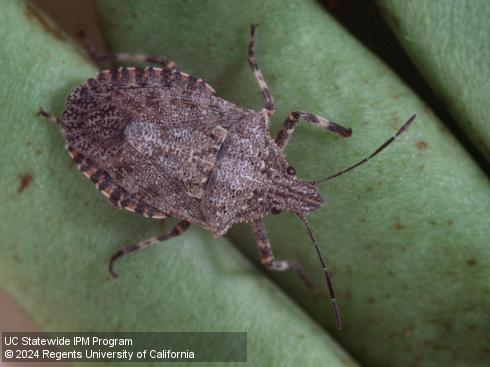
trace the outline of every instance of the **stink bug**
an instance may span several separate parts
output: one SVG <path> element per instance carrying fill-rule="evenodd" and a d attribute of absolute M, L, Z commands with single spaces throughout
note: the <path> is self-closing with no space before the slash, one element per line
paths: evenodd
<path fill-rule="evenodd" d="M 111 256 L 108 269 L 114 278 L 113 262 L 122 256 L 179 235 L 195 224 L 219 236 L 224 235 L 233 224 L 243 222 L 250 223 L 255 236 L 261 261 L 267 268 L 278 271 L 293 270 L 308 287 L 314 287 L 297 261 L 275 260 L 262 219 L 267 215 L 287 210 L 295 213 L 303 222 L 321 262 L 337 325 L 341 329 L 341 319 L 327 267 L 306 217 L 310 212 L 322 207 L 323 199 L 318 189 L 319 185 L 364 163 L 384 149 L 406 130 L 415 117 L 411 117 L 394 135 L 367 157 L 344 170 L 319 181 L 306 181 L 296 176 L 294 168 L 289 166 L 284 155 L 284 150 L 297 124 L 301 119 L 344 137 L 349 137 L 353 131 L 309 112 L 291 112 L 274 140 L 269 134 L 269 118 L 274 112 L 273 98 L 255 59 L 255 36 L 256 26 L 252 25 L 248 54 L 248 61 L 265 100 L 265 108 L 258 112 L 234 104 L 218 97 L 213 89 L 201 80 L 179 71 L 173 62 L 164 57 L 120 54 L 102 55 L 91 53 L 98 60 L 160 63 L 160 68 L 150 67 L 142 68 L 126 67 L 102 71 L 73 90 L 67 99 L 64 112 L 58 118 L 42 110 L 39 114 L 59 124 L 66 141 L 66 148 L 78 167 L 114 205 L 150 218 L 176 217 L 181 221 L 171 230 L 161 235 L 123 247 Z"/>

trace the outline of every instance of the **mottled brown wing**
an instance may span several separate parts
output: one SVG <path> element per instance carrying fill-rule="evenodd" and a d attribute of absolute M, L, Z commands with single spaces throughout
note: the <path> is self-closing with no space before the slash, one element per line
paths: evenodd
<path fill-rule="evenodd" d="M 169 215 L 189 220 L 205 227 L 200 208 L 204 187 L 216 163 L 217 156 L 230 127 L 248 111 L 237 107 L 213 95 L 204 83 L 178 73 L 170 74 L 158 68 L 128 69 L 99 73 L 96 80 L 91 80 L 74 90 L 70 96 L 61 119 L 64 134 L 69 146 L 73 147 L 110 175 L 112 181 L 141 201 L 149 204 Z"/>

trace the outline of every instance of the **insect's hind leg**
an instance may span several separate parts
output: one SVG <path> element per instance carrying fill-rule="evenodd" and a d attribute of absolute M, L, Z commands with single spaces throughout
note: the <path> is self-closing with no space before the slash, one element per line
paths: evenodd
<path fill-rule="evenodd" d="M 52 114 L 47 112 L 41 107 L 37 114 L 39 115 L 37 116 L 41 116 L 54 123 L 58 124 L 59 122 L 58 117 Z"/>
<path fill-rule="evenodd" d="M 154 245 L 158 243 L 172 238 L 178 236 L 183 233 L 189 228 L 190 224 L 187 220 L 183 220 L 178 223 L 169 231 L 165 233 L 137 243 L 125 246 L 121 248 L 111 256 L 108 268 L 111 276 L 115 278 L 119 275 L 113 270 L 114 262 L 120 258 L 132 252 L 139 251 Z"/>
<path fill-rule="evenodd" d="M 279 148 L 283 149 L 287 144 L 295 129 L 297 125 L 301 118 L 306 121 L 317 125 L 338 135 L 345 137 L 351 136 L 352 132 L 351 128 L 346 128 L 327 119 L 308 112 L 297 111 L 295 112 L 290 112 L 287 118 L 278 134 L 275 139 L 275 142 Z"/>
<path fill-rule="evenodd" d="M 260 89 L 264 97 L 266 103 L 265 108 L 269 116 L 273 114 L 275 110 L 273 99 L 271 92 L 265 81 L 258 65 L 255 58 L 255 43 L 256 45 L 255 37 L 257 25 L 252 24 L 251 26 L 249 47 L 248 48 L 248 61 Z"/>
<path fill-rule="evenodd" d="M 79 36 L 85 48 L 91 57 L 97 62 L 116 62 L 139 63 L 151 63 L 160 65 L 162 67 L 172 71 L 177 68 L 175 62 L 163 56 L 159 55 L 134 54 L 106 52 L 99 52 L 87 38 L 84 33 L 80 32 Z"/>
<path fill-rule="evenodd" d="M 264 224 L 263 220 L 257 220 L 250 223 L 255 236 L 261 261 L 268 269 L 276 271 L 295 271 L 299 277 L 308 288 L 315 289 L 315 285 L 306 275 L 301 264 L 295 261 L 283 260 L 279 260 L 275 259 L 272 250 Z"/>

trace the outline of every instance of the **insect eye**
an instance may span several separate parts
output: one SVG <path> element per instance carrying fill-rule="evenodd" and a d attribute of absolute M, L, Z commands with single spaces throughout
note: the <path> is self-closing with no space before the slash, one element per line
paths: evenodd
<path fill-rule="evenodd" d="M 280 213 L 281 213 L 282 210 L 276 207 L 272 207 L 271 209 L 271 213 L 274 215 L 276 215 Z"/>
<path fill-rule="evenodd" d="M 286 171 L 287 173 L 288 174 L 293 176 L 296 175 L 296 172 L 294 168 L 295 167 L 289 166 Z"/>

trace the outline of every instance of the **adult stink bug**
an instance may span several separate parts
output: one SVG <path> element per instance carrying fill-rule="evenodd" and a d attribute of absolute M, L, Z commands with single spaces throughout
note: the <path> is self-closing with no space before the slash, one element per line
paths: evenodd
<path fill-rule="evenodd" d="M 114 205 L 151 218 L 177 217 L 181 221 L 171 230 L 159 236 L 123 247 L 112 256 L 109 263 L 109 271 L 114 277 L 113 265 L 115 260 L 128 253 L 143 249 L 181 234 L 192 224 L 196 224 L 218 236 L 224 235 L 233 224 L 241 222 L 250 223 L 256 239 L 261 261 L 269 269 L 281 271 L 294 270 L 308 287 L 313 286 L 298 262 L 274 259 L 263 221 L 264 216 L 286 210 L 295 213 L 303 222 L 321 262 L 335 315 L 337 327 L 341 329 L 341 319 L 328 271 L 314 235 L 306 219 L 306 215 L 322 206 L 323 199 L 318 190 L 319 185 L 364 163 L 393 142 L 414 120 L 415 114 L 389 139 L 370 155 L 352 166 L 322 180 L 306 181 L 297 177 L 285 159 L 284 150 L 298 122 L 302 119 L 344 137 L 350 136 L 352 131 L 324 118 L 305 112 L 291 112 L 275 139 L 269 136 L 269 118 L 274 112 L 273 98 L 255 59 L 255 34 L 256 26 L 252 25 L 248 56 L 248 60 L 265 100 L 265 108 L 259 112 L 235 105 L 218 97 L 213 89 L 202 81 L 177 70 L 174 63 L 164 57 L 120 54 L 106 55 L 92 54 L 96 59 L 159 63 L 161 68 L 148 67 L 144 68 L 123 67 L 99 72 L 95 79 L 90 79 L 73 90 L 67 99 L 64 112 L 58 118 L 42 110 L 40 114 L 59 124 L 65 139 L 67 150 L 79 168 Z"/>

